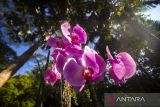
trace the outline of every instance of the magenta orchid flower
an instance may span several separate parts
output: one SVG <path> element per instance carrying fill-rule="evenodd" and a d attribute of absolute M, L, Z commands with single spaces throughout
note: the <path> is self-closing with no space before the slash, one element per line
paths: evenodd
<path fill-rule="evenodd" d="M 104 76 L 104 73 L 106 65 L 105 62 L 100 55 L 99 55 L 93 50 L 86 46 L 84 50 L 84 52 L 81 59 L 81 64 L 79 64 L 77 60 L 74 58 L 68 58 L 68 59 L 65 64 L 63 70 L 64 78 L 76 89 L 74 90 L 80 91 L 82 90 L 86 82 L 90 82 L 103 80 Z"/>
<path fill-rule="evenodd" d="M 89 81 L 93 81 L 102 80 L 104 79 L 104 75 L 103 75 L 105 71 L 106 65 L 106 64 L 102 57 L 99 55 L 98 54 L 95 50 L 92 49 L 87 46 L 85 46 L 84 52 L 82 56 L 82 65 L 85 67 L 84 78 Z"/>
<path fill-rule="evenodd" d="M 73 30 L 71 27 L 69 23 L 68 22 L 64 22 L 61 26 L 61 29 L 63 34 L 70 42 L 70 43 L 78 45 L 83 44 L 85 44 L 87 40 L 87 35 L 85 31 L 82 27 L 77 24 L 77 25 L 73 27 Z"/>
<path fill-rule="evenodd" d="M 109 69 L 109 73 L 110 77 L 114 79 L 116 83 L 124 83 L 135 74 L 136 70 L 136 64 L 134 60 L 129 54 L 125 52 L 120 52 L 119 55 L 118 53 L 114 59 L 113 56 L 112 56 L 108 47 L 106 47 L 107 54 L 109 61 L 111 65 L 111 67 Z"/>
<path fill-rule="evenodd" d="M 53 70 L 49 70 L 49 69 L 45 71 L 44 78 L 45 83 L 48 84 L 52 85 L 53 86 L 57 81 L 57 80 L 61 79 L 61 74 L 56 70 L 55 65 L 54 65 L 52 69 Z"/>

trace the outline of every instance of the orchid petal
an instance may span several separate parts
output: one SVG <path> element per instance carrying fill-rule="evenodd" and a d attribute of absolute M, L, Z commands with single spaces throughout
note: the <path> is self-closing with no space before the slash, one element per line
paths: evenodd
<path fill-rule="evenodd" d="M 58 54 L 58 49 L 55 49 L 55 50 L 51 52 L 51 55 L 55 60 Z"/>
<path fill-rule="evenodd" d="M 61 75 L 58 71 L 57 73 L 56 76 L 57 74 L 57 79 L 61 79 Z"/>
<path fill-rule="evenodd" d="M 56 65 L 57 64 L 53 64 L 52 67 L 52 73 L 53 71 L 56 75 L 56 78 L 59 79 L 61 79 L 61 73 L 57 70 Z"/>
<path fill-rule="evenodd" d="M 96 81 L 100 81 L 104 79 L 104 71 L 105 73 L 106 64 L 102 57 L 100 55 L 96 54 L 95 57 L 96 55 L 96 61 L 99 66 L 99 72 L 98 73 L 93 75 L 93 80 Z"/>
<path fill-rule="evenodd" d="M 96 75 L 94 75 L 92 81 L 103 81 L 104 79 L 104 72 L 102 73 L 100 73 Z"/>
<path fill-rule="evenodd" d="M 106 64 L 104 60 L 100 55 L 96 54 L 95 55 L 97 64 L 99 65 L 99 70 L 102 72 L 104 72 L 106 67 Z"/>
<path fill-rule="evenodd" d="M 73 32 L 77 34 L 79 37 L 79 42 L 85 44 L 87 40 L 87 35 L 85 31 L 82 27 L 77 24 L 77 25 L 73 27 Z"/>
<path fill-rule="evenodd" d="M 125 52 L 123 52 L 119 53 L 116 57 L 118 57 L 123 63 L 126 69 L 125 79 L 131 78 L 135 73 L 136 71 L 136 64 L 134 60 L 129 54 Z"/>
<path fill-rule="evenodd" d="M 60 53 L 58 53 L 56 60 L 56 67 L 58 72 L 62 73 L 63 71 L 63 67 L 66 61 L 66 57 Z"/>
<path fill-rule="evenodd" d="M 66 47 L 65 51 L 67 54 L 75 56 L 80 57 L 82 56 L 83 52 L 80 47 L 76 46 L 70 46 Z"/>
<path fill-rule="evenodd" d="M 83 78 L 83 67 L 77 64 L 76 60 L 72 58 L 69 58 L 65 64 L 64 67 L 63 71 L 64 77 L 71 85 L 76 86 L 81 86 L 85 84 L 85 80 Z"/>
<path fill-rule="evenodd" d="M 64 36 L 70 41 L 71 41 L 71 38 L 68 36 L 71 34 L 70 29 L 71 31 L 71 27 L 69 23 L 68 22 L 64 22 L 61 26 L 61 29 Z"/>
<path fill-rule="evenodd" d="M 99 70 L 98 63 L 97 65 L 95 56 L 96 52 L 88 47 L 89 46 L 85 46 L 84 52 L 82 56 L 82 63 L 86 68 L 90 68 L 96 72 L 93 73 L 97 73 Z"/>
<path fill-rule="evenodd" d="M 116 63 L 118 62 L 113 62 L 112 67 L 109 72 L 109 75 L 116 81 L 114 82 L 118 82 L 123 81 L 124 76 L 126 72 L 126 70 L 124 64 L 122 62 Z"/>
<path fill-rule="evenodd" d="M 49 37 L 49 39 L 47 41 L 47 45 L 51 46 L 52 47 L 56 47 L 57 46 L 57 42 L 58 40 L 54 34 L 53 36 Z"/>
<path fill-rule="evenodd" d="M 76 59 L 77 63 L 81 65 L 82 65 L 81 60 L 83 52 L 81 48 L 81 47 L 74 45 L 75 46 L 70 46 L 66 47 L 65 51 L 67 55 L 68 55 L 73 58 Z"/>
<path fill-rule="evenodd" d="M 66 43 L 64 44 L 68 46 L 71 45 L 69 41 L 66 37 L 62 36 L 62 39 L 63 43 Z"/>
<path fill-rule="evenodd" d="M 61 55 L 66 56 L 65 51 L 64 50 L 60 48 L 57 48 L 53 50 L 51 54 L 51 55 L 55 60 L 57 57 L 58 53 L 63 54 Z"/>
<path fill-rule="evenodd" d="M 44 76 L 44 81 L 48 84 L 52 85 L 52 86 L 56 83 L 57 79 L 60 79 L 61 78 L 61 74 L 55 70 L 55 65 L 54 68 L 51 70 L 46 70 Z"/>

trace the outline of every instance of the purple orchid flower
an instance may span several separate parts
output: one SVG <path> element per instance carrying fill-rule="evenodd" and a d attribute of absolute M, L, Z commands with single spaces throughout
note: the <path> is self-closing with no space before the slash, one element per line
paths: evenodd
<path fill-rule="evenodd" d="M 118 53 L 114 59 L 113 56 L 112 56 L 108 47 L 106 47 L 107 54 L 109 61 L 111 65 L 111 67 L 109 69 L 109 73 L 110 77 L 114 79 L 116 83 L 124 83 L 135 74 L 136 70 L 136 64 L 134 60 L 129 54 L 125 52 L 120 52 L 119 55 Z"/>
<path fill-rule="evenodd" d="M 77 44 L 75 45 L 85 44 L 87 40 L 87 35 L 85 31 L 82 27 L 77 24 L 77 25 L 73 27 L 73 30 L 71 27 L 69 23 L 68 22 L 64 22 L 61 26 L 61 29 L 64 36 L 69 40 L 71 44 Z"/>
<path fill-rule="evenodd" d="M 61 75 L 56 69 L 55 64 L 52 69 L 53 70 L 49 70 L 49 69 L 45 71 L 44 78 L 45 83 L 48 84 L 52 85 L 53 86 L 57 81 L 57 80 L 61 79 Z"/>
<path fill-rule="evenodd" d="M 101 56 L 97 54 L 97 52 L 93 50 L 86 46 L 84 50 L 83 54 L 81 58 L 81 64 L 74 58 L 68 58 L 63 68 L 63 70 L 64 78 L 74 87 L 76 91 L 80 92 L 84 87 L 86 82 L 90 82 L 103 80 L 104 76 L 104 72 L 105 70 L 106 64 L 102 57 Z"/>

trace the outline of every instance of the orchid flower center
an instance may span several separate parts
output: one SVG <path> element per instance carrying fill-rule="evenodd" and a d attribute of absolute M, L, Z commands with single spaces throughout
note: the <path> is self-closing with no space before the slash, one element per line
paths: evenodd
<path fill-rule="evenodd" d="M 71 39 L 71 42 L 74 43 L 78 41 L 79 39 L 78 35 L 77 35 L 73 33 L 73 34 L 70 35 Z"/>
<path fill-rule="evenodd" d="M 83 74 L 83 78 L 86 80 L 90 80 L 92 78 L 94 71 L 90 68 L 85 68 Z"/>
<path fill-rule="evenodd" d="M 50 76 L 51 80 L 56 80 L 56 74 L 54 73 L 53 72 Z"/>

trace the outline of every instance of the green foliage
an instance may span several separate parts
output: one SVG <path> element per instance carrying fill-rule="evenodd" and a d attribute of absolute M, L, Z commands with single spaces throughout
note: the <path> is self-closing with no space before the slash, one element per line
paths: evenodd
<path fill-rule="evenodd" d="M 6 83 L 4 87 L 0 88 L 0 106 L 3 107 L 33 107 L 35 103 L 35 92 L 33 86 L 33 82 L 34 82 L 29 76 L 23 75 L 20 75 L 16 76 L 12 78 Z"/>
<path fill-rule="evenodd" d="M 75 91 L 73 89 L 72 91 L 72 95 L 71 95 L 73 100 L 73 104 L 77 106 L 78 106 L 77 95 Z"/>

